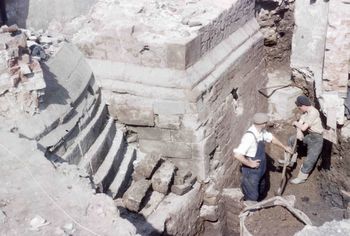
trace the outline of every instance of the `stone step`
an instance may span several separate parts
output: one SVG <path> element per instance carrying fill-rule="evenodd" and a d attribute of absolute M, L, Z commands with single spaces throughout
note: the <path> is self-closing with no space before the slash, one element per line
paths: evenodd
<path fill-rule="evenodd" d="M 84 130 L 81 131 L 79 135 L 76 139 L 74 143 L 69 148 L 66 153 L 61 158 L 71 164 L 78 164 L 82 156 L 87 152 L 90 147 L 95 141 L 99 135 L 106 121 L 107 115 L 107 108 L 103 102 L 99 107 L 99 108 L 95 116 L 87 126 Z"/>
<path fill-rule="evenodd" d="M 89 123 L 95 116 L 101 104 L 101 94 L 96 94 L 95 96 L 94 103 L 91 104 L 91 106 L 86 108 L 87 110 L 84 116 L 80 117 L 80 118 L 77 124 L 70 130 L 66 134 L 56 145 L 49 148 L 49 155 L 52 157 L 59 157 L 63 156 L 72 144 L 73 144 L 80 133 Z M 54 160 L 56 158 L 50 158 Z M 42 148 L 44 148 L 43 145 Z"/>
<path fill-rule="evenodd" d="M 78 123 L 83 117 L 88 116 L 87 112 L 96 102 L 96 97 L 86 93 L 86 97 L 79 103 L 77 107 L 73 108 L 72 109 L 69 114 L 62 118 L 63 122 L 54 129 L 44 137 L 40 139 L 38 143 L 45 149 L 50 148 L 50 151 L 53 151 L 65 141 L 68 136 L 72 133 L 74 128 L 78 128 Z"/>
<path fill-rule="evenodd" d="M 137 157 L 136 153 L 137 154 L 135 149 L 129 146 L 128 146 L 124 157 L 117 173 L 113 181 L 109 187 L 109 191 L 110 195 L 114 198 L 118 198 L 122 197 L 124 193 L 127 189 L 132 180 L 131 176 L 133 172 L 133 162 Z"/>
<path fill-rule="evenodd" d="M 126 144 L 124 138 L 123 133 L 121 130 L 117 130 L 111 147 L 108 152 L 107 156 L 104 159 L 102 163 L 96 172 L 93 177 L 95 185 L 96 185 L 100 192 L 105 192 L 114 179 L 122 161 L 124 157 L 126 147 L 125 146 Z"/>
<path fill-rule="evenodd" d="M 90 148 L 81 159 L 80 164 L 79 162 L 79 167 L 85 169 L 90 175 L 94 175 L 100 166 L 103 162 L 108 153 L 108 151 L 112 147 L 113 147 L 114 142 L 116 133 L 116 129 L 114 121 L 112 118 L 109 118 L 108 122 L 106 126 L 102 132 Z"/>

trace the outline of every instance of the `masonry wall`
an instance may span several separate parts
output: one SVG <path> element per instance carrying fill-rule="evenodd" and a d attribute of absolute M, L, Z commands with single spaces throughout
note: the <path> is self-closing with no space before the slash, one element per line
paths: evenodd
<path fill-rule="evenodd" d="M 236 173 L 237 162 L 232 160 L 232 149 L 238 144 L 242 134 L 249 125 L 251 116 L 257 111 L 265 111 L 267 102 L 259 96 L 257 91 L 265 82 L 265 66 L 263 58 L 263 39 L 254 16 L 254 1 L 236 1 L 229 4 L 225 1 L 224 8 L 217 8 L 215 17 L 211 16 L 206 22 L 196 28 L 188 27 L 191 37 L 177 38 L 175 47 L 174 37 L 164 37 L 159 47 L 154 47 L 154 41 L 145 42 L 145 33 L 137 32 L 139 28 L 138 22 L 128 23 L 135 29 L 135 37 L 121 27 L 107 33 L 108 24 L 103 32 L 95 32 L 90 40 L 83 36 L 81 31 L 74 36 L 75 43 L 89 56 L 91 66 L 103 89 L 104 98 L 109 105 L 111 115 L 120 122 L 126 124 L 130 131 L 137 133 L 140 151 L 159 153 L 170 159 L 180 167 L 188 168 L 204 180 L 212 173 L 216 173 L 223 186 L 232 180 L 232 173 Z M 91 23 L 86 25 L 85 32 L 99 29 Z M 98 23 L 104 22 L 101 14 Z M 147 49 L 136 45 L 148 45 Z M 101 13 L 101 8 L 94 11 Z M 175 33 L 169 31 L 169 36 Z M 133 44 L 133 49 L 127 50 Z M 155 35 L 160 36 L 158 31 Z"/>
<path fill-rule="evenodd" d="M 25 28 L 44 29 L 48 27 L 50 23 L 54 21 L 62 23 L 73 19 L 81 15 L 86 14 L 92 5 L 98 1 L 96 0 L 12 0 L 7 2 L 7 9 L 9 21 L 10 24 L 16 23 L 21 27 Z"/>

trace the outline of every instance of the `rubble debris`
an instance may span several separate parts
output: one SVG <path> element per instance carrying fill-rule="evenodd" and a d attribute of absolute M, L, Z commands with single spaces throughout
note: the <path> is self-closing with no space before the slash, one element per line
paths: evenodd
<path fill-rule="evenodd" d="M 0 96 L 9 93 L 11 100 L 16 101 L 12 104 L 16 104 L 20 109 L 28 114 L 33 115 L 39 112 L 39 107 L 43 100 L 45 94 L 46 84 L 40 62 L 47 60 L 57 52 L 61 45 L 60 42 L 65 41 L 62 39 L 55 39 L 45 34 L 41 34 L 20 28 L 16 25 L 7 26 L 5 25 L 0 28 Z"/>
<path fill-rule="evenodd" d="M 1 209 L 0 211 L 0 224 L 4 224 L 6 220 L 6 216 L 7 217 L 5 213 L 5 211 L 4 213 Z"/>
<path fill-rule="evenodd" d="M 42 216 L 36 215 L 30 222 L 30 226 L 31 226 L 30 230 L 37 231 L 39 231 L 41 227 L 45 226 L 51 223 L 49 222 L 41 217 Z"/>

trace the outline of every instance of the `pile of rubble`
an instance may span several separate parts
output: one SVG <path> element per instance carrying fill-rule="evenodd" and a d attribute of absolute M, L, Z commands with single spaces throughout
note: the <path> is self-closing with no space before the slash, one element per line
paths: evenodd
<path fill-rule="evenodd" d="M 164 199 L 166 195 L 172 192 L 178 195 L 183 195 L 191 190 L 197 179 L 191 172 L 180 169 L 178 169 L 172 162 L 163 160 L 159 155 L 147 154 L 145 157 L 135 164 L 135 168 L 132 176 L 133 180 L 132 184 L 125 193 L 123 197 L 123 205 L 129 210 L 135 212 L 140 212 L 146 215 L 149 215 L 145 212 L 151 212 L 148 208 L 155 209 L 160 202 Z"/>
<path fill-rule="evenodd" d="M 60 43 L 65 40 L 61 38 L 51 38 L 40 31 L 37 34 L 28 30 L 18 28 L 17 25 L 7 26 L 5 25 L 0 28 L 0 97 L 2 97 L 4 101 L 6 101 L 12 105 L 8 106 L 2 105 L 0 111 L 4 115 L 8 110 L 14 106 L 18 107 L 23 111 L 32 115 L 33 115 L 39 111 L 39 104 L 43 101 L 46 85 L 42 68 L 39 62 L 48 60 L 48 58 L 56 53 L 60 47 Z"/>

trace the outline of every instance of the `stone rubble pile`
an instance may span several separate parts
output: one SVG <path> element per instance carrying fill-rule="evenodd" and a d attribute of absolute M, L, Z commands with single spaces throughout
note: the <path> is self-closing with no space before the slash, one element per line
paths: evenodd
<path fill-rule="evenodd" d="M 160 155 L 148 154 L 145 157 L 134 164 L 133 181 L 131 185 L 123 196 L 123 204 L 129 211 L 138 212 L 143 211 L 140 213 L 150 212 L 143 208 L 155 208 L 164 198 L 168 194 L 172 192 L 178 195 L 183 195 L 192 189 L 192 187 L 197 180 L 195 176 L 192 176 L 192 173 L 183 169 L 179 169 L 174 164 L 169 161 L 162 159 Z M 155 197 L 158 201 L 153 201 Z"/>
<path fill-rule="evenodd" d="M 54 55 L 58 50 L 60 46 L 60 42 L 64 42 L 62 38 L 52 38 L 40 31 L 36 33 L 29 31 L 31 30 L 20 29 L 17 25 L 7 26 L 5 25 L 0 28 L 0 96 L 6 96 L 7 100 L 11 99 L 11 104 L 15 104 L 23 111 L 32 115 L 38 113 L 40 103 L 42 103 L 45 92 L 46 85 L 42 68 L 40 64 L 41 61 L 46 61 L 49 57 Z M 0 112 L 5 112 L 2 108 Z"/>

